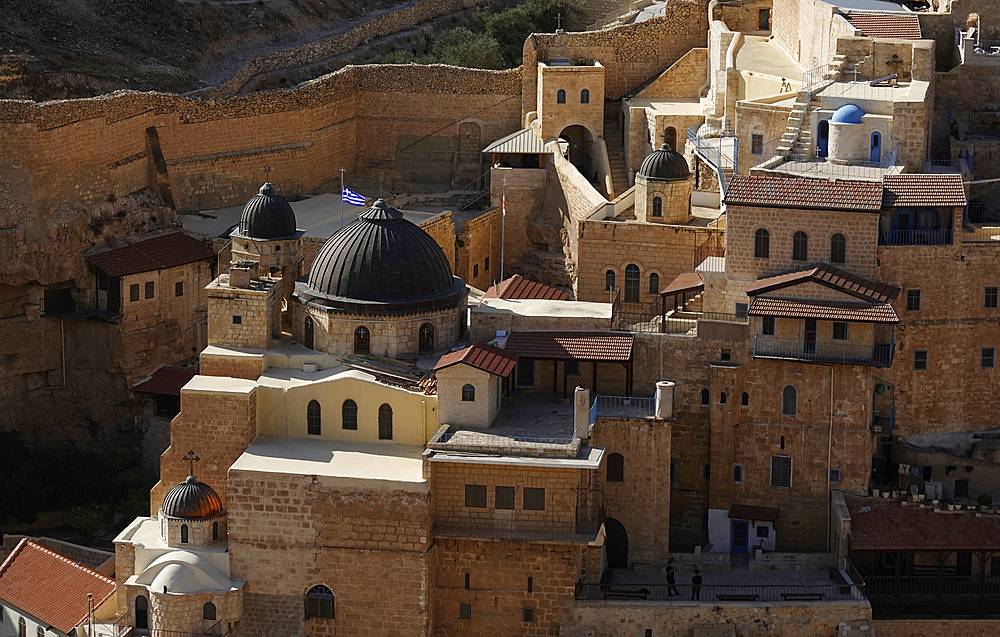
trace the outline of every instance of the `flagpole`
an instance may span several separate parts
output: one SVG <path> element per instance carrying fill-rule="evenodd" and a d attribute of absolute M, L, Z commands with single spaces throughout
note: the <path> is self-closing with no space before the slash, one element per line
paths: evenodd
<path fill-rule="evenodd" d="M 340 204 L 341 220 L 341 229 L 344 225 L 344 176 L 345 170 L 342 166 L 340 169 L 341 177 L 341 200 Z"/>
<path fill-rule="evenodd" d="M 502 199 L 502 224 L 501 247 L 501 273 L 500 280 L 504 281 L 504 259 L 505 237 L 505 202 L 506 180 L 505 176 L 503 180 Z"/>

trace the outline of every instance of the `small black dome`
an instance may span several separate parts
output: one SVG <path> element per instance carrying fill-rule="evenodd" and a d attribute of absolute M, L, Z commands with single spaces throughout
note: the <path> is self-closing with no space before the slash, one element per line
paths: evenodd
<path fill-rule="evenodd" d="M 259 194 L 253 196 L 247 203 L 243 210 L 239 226 L 238 235 L 245 237 L 263 240 L 285 239 L 296 235 L 296 220 L 290 204 L 281 196 L 277 194 L 274 186 L 270 183 L 265 183 L 259 190 Z"/>
<path fill-rule="evenodd" d="M 686 179 L 690 176 L 690 170 L 687 162 L 683 155 L 671 149 L 664 143 L 660 149 L 654 151 L 645 158 L 637 174 L 647 179 L 668 181 Z"/>
<path fill-rule="evenodd" d="M 464 282 L 454 276 L 443 250 L 425 231 L 404 218 L 403 214 L 379 198 L 371 207 L 360 214 L 359 219 L 339 230 L 327 240 L 313 261 L 303 295 L 307 301 L 317 297 L 342 305 L 346 302 L 376 303 L 394 305 L 457 299 L 465 290 Z"/>
<path fill-rule="evenodd" d="M 162 507 L 163 514 L 169 517 L 193 519 L 214 517 L 224 512 L 221 499 L 215 490 L 207 484 L 200 482 L 192 475 L 182 482 L 173 487 L 165 496 Z"/>

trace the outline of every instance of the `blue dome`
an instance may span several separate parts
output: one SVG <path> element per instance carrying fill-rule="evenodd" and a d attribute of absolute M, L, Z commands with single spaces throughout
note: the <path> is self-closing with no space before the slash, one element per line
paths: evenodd
<path fill-rule="evenodd" d="M 852 124 L 860 124 L 862 119 L 866 114 L 861 108 L 853 104 L 848 104 L 839 108 L 833 115 L 831 119 L 831 123 Z"/>

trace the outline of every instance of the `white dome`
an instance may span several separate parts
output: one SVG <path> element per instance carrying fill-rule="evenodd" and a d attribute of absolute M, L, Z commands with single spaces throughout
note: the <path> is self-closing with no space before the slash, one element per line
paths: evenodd
<path fill-rule="evenodd" d="M 180 593 L 227 592 L 235 588 L 232 581 L 211 564 L 207 559 L 185 551 L 172 551 L 154 560 L 136 579 L 136 583 L 143 585 L 151 592 L 162 593 L 165 586 L 168 593 Z"/>

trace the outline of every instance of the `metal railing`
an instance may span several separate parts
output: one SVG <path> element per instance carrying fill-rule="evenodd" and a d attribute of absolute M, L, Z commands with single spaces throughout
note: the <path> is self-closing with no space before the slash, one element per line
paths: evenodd
<path fill-rule="evenodd" d="M 877 411 L 873 411 L 872 420 L 872 432 L 882 434 L 890 434 L 892 431 L 894 423 L 894 410 L 886 411 Z"/>
<path fill-rule="evenodd" d="M 666 584 L 620 584 L 610 583 L 577 583 L 576 588 L 576 599 L 583 601 L 616 601 L 631 602 L 640 601 L 663 602 L 677 601 L 682 602 L 699 601 L 707 603 L 787 602 L 822 602 L 827 601 L 864 600 L 864 591 L 854 584 L 791 585 L 704 585 L 698 589 L 690 584 L 673 586 Z M 680 595 L 671 596 L 674 588 Z"/>
<path fill-rule="evenodd" d="M 599 417 L 622 418 L 652 418 L 655 414 L 655 399 L 647 397 L 611 396 L 605 395 L 597 395 L 590 411 L 594 420 Z"/>
<path fill-rule="evenodd" d="M 942 245 L 951 245 L 953 241 L 953 232 L 951 228 L 946 229 L 908 230 L 899 230 L 883 231 L 879 233 L 878 244 L 884 246 Z"/>
<path fill-rule="evenodd" d="M 748 324 L 748 316 L 731 313 L 676 310 L 665 311 L 664 299 L 658 299 L 645 305 L 621 302 L 617 294 L 612 307 L 611 330 L 640 333 L 687 334 L 697 329 L 697 321 L 702 320 L 709 320 L 743 324 Z"/>
<path fill-rule="evenodd" d="M 794 162 L 795 166 L 790 171 L 796 174 L 828 176 L 832 175 L 850 177 L 872 177 L 871 170 L 878 170 L 889 171 L 898 164 L 898 144 L 885 154 L 879 162 L 856 160 L 847 160 L 843 162 L 833 163 L 826 157 L 779 152 L 755 154 L 753 160 L 757 169 L 776 170 L 787 162 Z"/>
<path fill-rule="evenodd" d="M 871 365 L 879 367 L 887 367 L 891 365 L 894 347 L 893 343 L 876 343 L 869 345 L 861 345 L 845 343 L 813 342 L 761 338 L 755 334 L 753 352 L 754 357 L 775 358 L 813 362 L 861 365 Z"/>
<path fill-rule="evenodd" d="M 109 300 L 92 295 L 78 293 L 73 295 L 73 301 L 72 306 L 68 303 L 63 304 L 59 307 L 47 307 L 43 298 L 41 302 L 41 312 L 43 316 L 58 318 L 85 318 L 89 317 L 107 319 L 122 317 L 122 300 L 118 299 L 117 308 L 109 308 Z"/>
<path fill-rule="evenodd" d="M 826 80 L 826 76 L 832 69 L 831 64 L 825 64 L 803 72 L 802 81 L 803 90 L 809 92 L 818 85 Z"/>
<path fill-rule="evenodd" d="M 970 202 L 967 206 L 965 217 L 967 222 L 976 224 L 993 223 L 1000 224 L 1000 205 L 991 203 Z"/>
<path fill-rule="evenodd" d="M 903 617 L 912 618 L 1000 618 L 1000 577 L 977 575 L 960 576 L 950 575 L 922 575 L 906 576 L 884 575 L 868 575 L 865 579 L 865 593 L 872 606 L 873 619 L 883 619 Z"/>
<path fill-rule="evenodd" d="M 974 227 L 968 227 L 963 230 L 960 235 L 960 239 L 962 243 L 970 243 L 995 242 L 1000 241 L 1000 225 L 996 226 Z"/>
<path fill-rule="evenodd" d="M 727 171 L 731 174 L 736 174 L 737 168 L 738 140 L 730 130 L 728 123 L 723 123 L 723 127 L 718 129 L 707 128 L 703 125 L 699 127 L 689 127 L 687 134 L 688 141 L 700 157 L 714 168 L 720 183 L 720 192 L 724 195 L 727 189 L 727 182 L 726 177 Z M 732 156 L 730 157 L 724 152 L 723 145 L 725 139 L 732 139 Z M 707 138 L 706 135 L 713 135 Z"/>
<path fill-rule="evenodd" d="M 709 238 L 696 248 L 694 252 L 694 260 L 693 267 L 696 268 L 702 264 L 709 257 L 725 257 L 725 249 L 724 234 L 720 233 L 709 235 Z"/>
<path fill-rule="evenodd" d="M 1000 55 L 1000 40 L 992 40 L 980 39 L 973 51 L 974 53 L 982 55 Z"/>
<path fill-rule="evenodd" d="M 950 174 L 958 173 L 961 174 L 968 174 L 972 171 L 964 159 L 947 160 L 937 159 L 925 159 L 923 166 L 923 172 L 927 173 Z"/>

